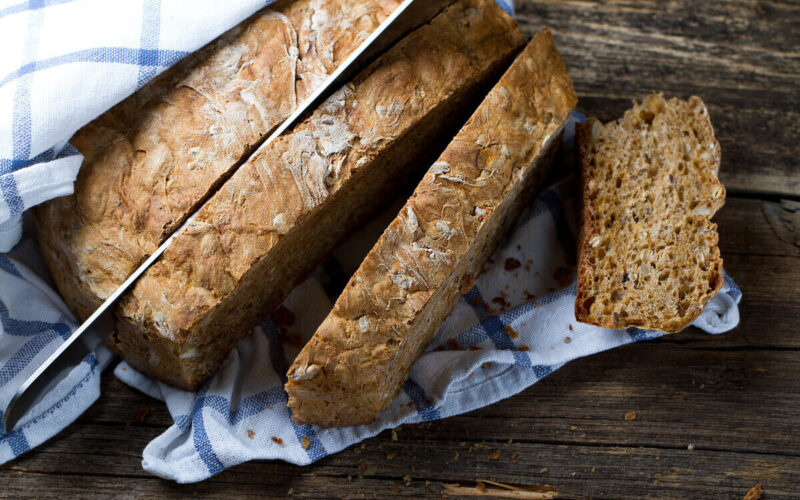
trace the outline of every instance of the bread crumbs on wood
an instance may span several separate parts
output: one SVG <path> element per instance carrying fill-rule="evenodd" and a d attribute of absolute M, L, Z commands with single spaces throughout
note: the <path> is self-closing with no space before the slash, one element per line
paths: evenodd
<path fill-rule="evenodd" d="M 637 419 L 638 415 L 636 411 L 630 411 L 632 412 L 628 412 L 624 415 L 624 419 L 627 421 L 633 421 Z"/>
<path fill-rule="evenodd" d="M 743 499 L 744 500 L 759 500 L 762 496 L 763 492 L 761 483 L 758 483 L 749 490 Z"/>
<path fill-rule="evenodd" d="M 519 455 L 520 454 L 516 452 L 511 455 L 511 463 L 514 464 L 518 463 Z"/>
<path fill-rule="evenodd" d="M 144 422 L 151 410 L 150 407 L 138 407 L 135 413 L 135 420 L 140 423 Z"/>
<path fill-rule="evenodd" d="M 500 449 L 496 450 L 491 454 L 489 455 L 489 459 L 493 461 L 497 461 L 501 456 L 502 454 L 502 450 L 498 450 Z"/>

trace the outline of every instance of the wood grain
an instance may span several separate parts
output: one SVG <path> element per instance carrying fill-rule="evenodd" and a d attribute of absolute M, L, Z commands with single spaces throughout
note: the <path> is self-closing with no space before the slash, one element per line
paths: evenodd
<path fill-rule="evenodd" d="M 730 191 L 800 196 L 800 129 L 795 125 L 800 117 L 800 94 L 797 90 L 800 68 L 800 4 L 793 2 L 726 1 L 722 2 L 670 1 L 630 1 L 598 2 L 570 0 L 556 2 L 518 1 L 517 16 L 526 32 L 533 32 L 543 24 L 551 28 L 573 78 L 580 98 L 579 109 L 604 120 L 614 119 L 630 106 L 630 101 L 654 91 L 662 91 L 668 96 L 699 95 L 707 104 L 724 153 L 721 179 Z"/>
<path fill-rule="evenodd" d="M 394 498 L 441 498 L 447 484 L 455 484 L 474 492 L 477 480 L 492 480 L 517 486 L 554 487 L 559 498 L 741 498 L 759 481 L 768 499 L 794 498 L 800 490 L 800 433 L 795 429 L 800 407 L 800 338 L 796 333 L 800 309 L 800 226 L 797 198 L 800 194 L 800 133 L 794 124 L 800 116 L 800 6 L 797 2 L 749 1 L 704 2 L 631 0 L 610 2 L 516 0 L 522 27 L 531 35 L 543 24 L 551 26 L 579 91 L 581 109 L 604 120 L 616 118 L 635 99 L 657 89 L 671 95 L 698 94 L 708 103 L 723 151 L 722 178 L 729 190 L 729 200 L 717 216 L 725 267 L 744 291 L 739 328 L 725 335 L 713 336 L 692 329 L 648 343 L 636 344 L 575 361 L 519 395 L 489 407 L 443 421 L 399 429 L 397 442 L 388 432 L 307 467 L 264 461 L 242 464 L 198 485 L 179 485 L 150 476 L 141 469 L 141 453 L 146 444 L 172 423 L 164 405 L 122 385 L 108 372 L 103 377 L 103 398 L 59 436 L 14 462 L 0 466 L 0 496 L 52 498 L 104 498 L 108 497 L 179 498 L 197 493 L 211 497 Z M 142 407 L 150 410 L 141 422 L 135 416 Z"/>

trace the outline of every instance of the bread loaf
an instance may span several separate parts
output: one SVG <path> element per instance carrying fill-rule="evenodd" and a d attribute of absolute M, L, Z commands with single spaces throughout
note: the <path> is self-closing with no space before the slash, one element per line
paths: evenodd
<path fill-rule="evenodd" d="M 42 253 L 61 295 L 79 318 L 89 316 L 160 243 L 173 231 L 218 184 L 220 177 L 229 172 L 310 94 L 399 4 L 400 0 L 299 0 L 292 2 L 284 1 L 255 15 L 198 52 L 190 56 L 127 99 L 77 132 L 70 142 L 85 156 L 72 195 L 51 201 L 35 210 Z"/>
<path fill-rule="evenodd" d="M 525 43 L 513 20 L 491 0 L 460 0 L 441 13 L 428 24 L 410 33 L 285 135 L 260 149 L 225 183 L 153 267 L 149 269 L 119 306 L 117 332 L 110 345 L 135 367 L 159 379 L 185 389 L 195 389 L 220 367 L 234 346 L 284 298 L 294 285 L 307 276 L 342 237 L 368 214 L 383 204 L 402 176 L 411 169 L 456 112 L 468 102 L 483 83 L 499 74 Z"/>
<path fill-rule="evenodd" d="M 519 56 L 424 177 L 395 220 L 388 227 L 349 282 L 331 312 L 291 366 L 286 387 L 295 422 L 329 426 L 341 426 L 369 423 L 390 404 L 409 374 L 412 365 L 423 352 L 460 297 L 472 287 L 482 265 L 543 179 L 550 162 L 548 151 L 560 141 L 560 133 L 577 101 L 570 77 L 547 29 L 540 31 Z"/>
<path fill-rule="evenodd" d="M 723 280 L 716 225 L 709 220 L 724 203 L 725 190 L 717 177 L 720 161 L 720 151 L 706 107 L 699 97 L 666 100 L 660 95 L 650 95 L 617 121 L 602 125 L 596 118 L 579 125 L 577 131 L 581 170 L 582 200 L 579 243 L 579 266 L 575 314 L 579 321 L 609 328 L 638 327 L 673 332 L 679 331 L 693 321 L 721 287 Z"/>

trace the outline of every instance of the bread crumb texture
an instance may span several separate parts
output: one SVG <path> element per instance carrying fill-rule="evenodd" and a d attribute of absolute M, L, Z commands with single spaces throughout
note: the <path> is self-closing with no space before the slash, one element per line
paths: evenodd
<path fill-rule="evenodd" d="M 725 190 L 717 177 L 720 164 L 720 146 L 715 138 L 708 111 L 699 97 L 665 100 L 662 95 L 654 94 L 637 103 L 619 120 L 604 125 L 594 118 L 578 125 L 577 136 L 581 165 L 582 198 L 577 295 L 575 309 L 577 319 L 583 322 L 614 329 L 637 327 L 672 332 L 681 330 L 696 318 L 722 285 L 722 260 L 720 256 L 716 226 L 710 219 L 724 203 Z"/>

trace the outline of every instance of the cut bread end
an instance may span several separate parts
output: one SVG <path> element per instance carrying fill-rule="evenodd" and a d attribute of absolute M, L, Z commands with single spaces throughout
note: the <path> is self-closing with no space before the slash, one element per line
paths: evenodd
<path fill-rule="evenodd" d="M 605 125 L 594 119 L 578 125 L 576 134 L 581 164 L 581 195 L 578 280 L 575 313 L 578 321 L 614 329 L 633 327 L 677 332 L 692 322 L 722 286 L 723 278 L 716 226 L 710 219 L 724 203 L 725 189 L 717 178 L 720 162 L 720 151 L 706 107 L 699 97 L 665 100 L 661 94 L 653 94 L 638 103 L 619 120 Z"/>

